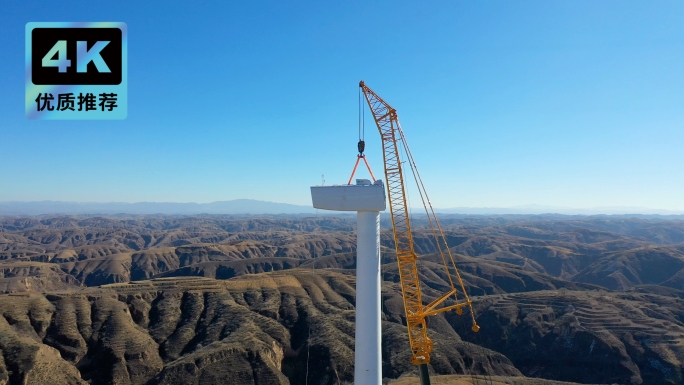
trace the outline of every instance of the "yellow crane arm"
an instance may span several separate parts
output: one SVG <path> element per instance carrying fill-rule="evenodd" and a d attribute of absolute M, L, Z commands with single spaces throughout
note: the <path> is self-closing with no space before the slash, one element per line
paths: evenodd
<path fill-rule="evenodd" d="M 396 251 L 410 344 L 412 351 L 412 363 L 416 365 L 429 364 L 433 344 L 427 333 L 426 316 L 434 315 L 445 311 L 456 310 L 458 314 L 462 314 L 462 307 L 469 306 L 472 314 L 472 306 L 445 240 L 444 235 L 431 207 L 432 218 L 427 210 L 423 196 L 425 192 L 421 189 L 421 195 L 437 245 L 452 286 L 450 290 L 427 305 L 423 306 L 417 264 L 417 256 L 415 252 L 408 209 L 399 143 L 403 142 L 414 176 L 417 172 L 410 151 L 406 146 L 405 139 L 395 110 L 362 81 L 359 85 L 371 110 L 382 140 L 385 175 Z M 458 301 L 456 289 L 438 238 L 440 234 L 446 250 L 451 259 L 453 268 L 464 297 L 464 301 Z M 450 306 L 437 307 L 453 295 L 457 303 Z M 473 331 L 479 330 L 473 315 Z M 423 187 L 421 180 L 419 188 Z"/>

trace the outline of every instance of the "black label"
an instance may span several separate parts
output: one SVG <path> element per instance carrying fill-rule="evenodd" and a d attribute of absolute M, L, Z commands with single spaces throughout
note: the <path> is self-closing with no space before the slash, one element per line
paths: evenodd
<path fill-rule="evenodd" d="M 122 80 L 122 31 L 117 28 L 34 28 L 32 32 L 31 42 L 32 82 L 37 85 L 119 85 Z"/>

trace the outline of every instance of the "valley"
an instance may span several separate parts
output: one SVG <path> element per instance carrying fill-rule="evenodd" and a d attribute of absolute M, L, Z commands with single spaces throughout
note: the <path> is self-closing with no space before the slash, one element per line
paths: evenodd
<path fill-rule="evenodd" d="M 48 377 L 54 384 L 222 384 L 344 384 L 353 382 L 355 279 L 355 221 L 353 217 L 283 216 L 95 216 L 0 217 L 0 342 L 0 383 L 43 383 Z M 494 383 L 675 384 L 684 382 L 684 220 L 676 217 L 516 215 L 494 217 L 446 215 L 440 217 L 466 286 L 474 302 L 475 316 L 482 329 L 477 335 L 469 330 L 468 315 L 445 314 L 430 319 L 429 328 L 435 347 L 431 367 L 437 384 L 476 383 L 490 377 Z M 383 218 L 382 248 L 383 375 L 387 383 L 408 384 L 416 373 L 411 363 L 397 268 L 387 218 Z M 416 251 L 421 255 L 418 266 L 427 302 L 448 285 L 423 222 L 416 216 Z"/>

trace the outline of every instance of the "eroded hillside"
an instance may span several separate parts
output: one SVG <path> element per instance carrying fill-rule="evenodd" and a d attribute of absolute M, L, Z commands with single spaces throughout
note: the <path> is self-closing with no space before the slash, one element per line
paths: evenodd
<path fill-rule="evenodd" d="M 341 384 L 353 381 L 355 236 L 353 217 L 316 218 L 148 217 L 127 218 L 101 217 L 0 218 L 0 291 L 0 333 L 0 382 L 75 384 L 174 384 L 178 383 L 295 384 Z M 581 383 L 676 384 L 684 382 L 684 291 L 684 222 L 677 219 L 526 217 L 474 218 L 446 217 L 447 237 L 472 298 L 482 333 L 471 333 L 466 318 L 450 314 L 432 318 L 429 325 L 435 348 L 431 368 L 444 383 L 459 383 L 477 374 L 532 383 L 534 377 Z M 410 365 L 405 321 L 391 236 L 388 231 L 383 234 L 383 377 L 409 380 L 414 368 Z M 417 221 L 416 245 L 426 302 L 440 294 L 448 285 L 431 240 Z"/>

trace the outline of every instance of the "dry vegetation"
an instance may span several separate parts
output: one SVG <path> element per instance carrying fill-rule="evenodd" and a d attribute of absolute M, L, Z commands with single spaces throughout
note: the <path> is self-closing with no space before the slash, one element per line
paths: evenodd
<path fill-rule="evenodd" d="M 94 217 L 0 218 L 0 292 L 0 383 L 109 384 L 304 384 L 308 365 L 308 384 L 341 384 L 353 381 L 355 236 L 353 220 L 345 218 L 239 218 L 222 216 L 148 217 Z M 684 382 L 684 263 L 684 221 L 621 217 L 539 217 L 465 218 L 445 217 L 448 238 L 476 305 L 476 315 L 483 332 L 474 335 L 455 313 L 432 318 L 429 327 L 436 346 L 431 367 L 435 384 L 477 384 L 470 375 L 491 376 L 494 383 L 542 385 L 560 382 L 639 384 L 678 384 Z M 408 362 L 407 337 L 391 237 L 383 233 L 383 376 L 392 384 L 416 383 L 415 370 Z M 427 301 L 447 285 L 428 235 L 418 231 L 416 242 Z"/>

